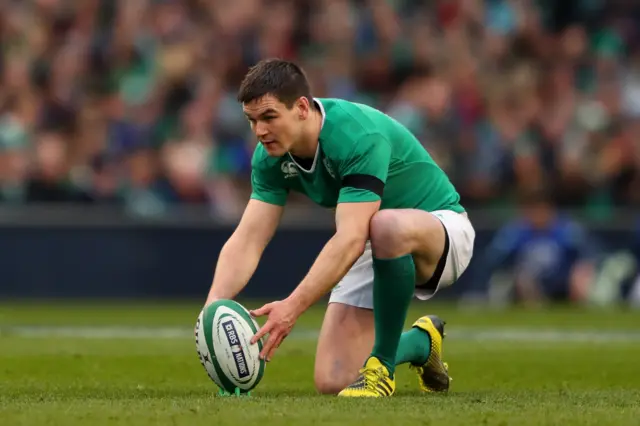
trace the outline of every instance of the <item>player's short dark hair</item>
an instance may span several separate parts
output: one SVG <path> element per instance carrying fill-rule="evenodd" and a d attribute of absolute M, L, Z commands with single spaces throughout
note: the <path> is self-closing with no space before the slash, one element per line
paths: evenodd
<path fill-rule="evenodd" d="M 247 103 L 260 98 L 266 95 L 271 95 L 290 108 L 294 105 L 295 101 L 302 97 L 306 97 L 310 102 L 312 99 L 311 92 L 309 83 L 305 74 L 301 67 L 292 62 L 278 59 L 267 59 L 261 61 L 251 68 L 243 80 L 240 86 L 237 97 L 238 102 L 243 103 Z"/>

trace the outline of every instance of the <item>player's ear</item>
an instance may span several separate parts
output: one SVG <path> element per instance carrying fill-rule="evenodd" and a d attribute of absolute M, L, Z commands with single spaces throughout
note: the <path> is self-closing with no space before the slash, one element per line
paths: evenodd
<path fill-rule="evenodd" d="M 310 113 L 311 107 L 307 98 L 303 96 L 299 98 L 296 102 L 296 108 L 298 112 L 299 118 L 301 120 L 306 120 L 308 117 Z"/>

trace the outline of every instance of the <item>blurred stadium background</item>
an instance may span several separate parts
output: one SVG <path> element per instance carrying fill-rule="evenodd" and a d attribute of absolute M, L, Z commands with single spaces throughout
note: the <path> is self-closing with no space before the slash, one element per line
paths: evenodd
<path fill-rule="evenodd" d="M 640 285 L 640 2 L 629 0 L 3 0 L 0 4 L 0 416 L 6 425 L 179 424 L 341 425 L 367 422 L 371 426 L 402 424 L 636 424 L 640 414 L 640 332 Z M 377 106 L 409 127 L 455 183 L 477 231 L 475 258 L 461 280 L 429 303 L 412 306 L 407 325 L 427 310 L 449 321 L 445 353 L 455 380 L 447 398 L 421 396 L 405 368 L 398 372 L 398 398 L 375 405 L 318 399 L 312 386 L 315 343 L 323 312 L 322 303 L 303 316 L 268 368 L 255 399 L 220 402 L 195 353 L 192 327 L 208 291 L 218 252 L 233 229 L 249 195 L 249 161 L 255 142 L 234 95 L 245 70 L 260 59 L 275 56 L 295 60 L 305 67 L 317 96 L 344 98 Z M 300 280 L 332 232 L 333 215 L 293 196 L 281 227 L 242 298 L 251 307 L 287 295 Z"/>
<path fill-rule="evenodd" d="M 248 197 L 249 159 L 255 144 L 234 93 L 246 69 L 261 58 L 276 56 L 296 60 L 306 68 L 317 96 L 344 98 L 377 106 L 409 127 L 454 181 L 479 233 L 474 262 L 462 281 L 442 297 L 490 303 L 561 301 L 598 304 L 640 304 L 638 271 L 640 175 L 640 10 L 635 2 L 622 0 L 358 0 L 270 1 L 150 0 L 37 0 L 1 2 L 0 32 L 2 51 L 0 94 L 0 297 L 204 298 L 218 251 L 236 221 Z M 293 196 L 286 221 L 245 297 L 272 297 L 286 294 L 300 279 L 331 231 L 331 216 Z M 537 232 L 527 232 L 523 223 L 536 223 Z"/>

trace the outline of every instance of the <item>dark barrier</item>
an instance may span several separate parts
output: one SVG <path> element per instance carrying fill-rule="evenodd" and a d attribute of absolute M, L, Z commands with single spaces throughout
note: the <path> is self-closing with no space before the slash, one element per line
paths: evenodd
<path fill-rule="evenodd" d="M 18 227 L 3 225 L 0 229 L 0 298 L 23 297 L 84 298 L 204 298 L 208 291 L 217 255 L 233 228 L 156 226 L 150 227 L 57 226 L 53 227 L 22 225 Z M 266 251 L 255 276 L 243 293 L 245 297 L 276 298 L 286 296 L 305 274 L 323 245 L 331 236 L 331 230 L 298 228 L 280 230 Z M 630 232 L 620 229 L 596 231 L 599 242 L 608 250 L 628 248 Z M 441 297 L 453 297 L 473 287 L 473 262 L 470 271 L 464 275 L 458 284 L 443 292 Z M 481 253 L 493 234 L 492 229 L 481 229 L 477 231 L 476 253 Z M 478 255 L 474 261 L 482 259 Z"/>

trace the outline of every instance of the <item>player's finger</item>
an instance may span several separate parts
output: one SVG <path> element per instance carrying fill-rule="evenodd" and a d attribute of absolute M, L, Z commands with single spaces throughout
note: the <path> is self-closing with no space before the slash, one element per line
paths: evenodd
<path fill-rule="evenodd" d="M 275 352 L 279 347 L 283 341 L 285 339 L 286 335 L 282 334 L 278 336 L 276 343 L 274 343 L 273 347 L 272 347 L 267 355 L 266 359 L 268 362 L 271 361 L 272 356 L 276 353 Z"/>
<path fill-rule="evenodd" d="M 257 342 L 264 336 L 268 333 L 270 332 L 273 327 L 273 323 L 269 321 L 267 321 L 257 332 L 252 338 L 250 342 L 251 344 L 255 344 Z"/>
<path fill-rule="evenodd" d="M 267 314 L 271 311 L 272 307 L 272 303 L 268 303 L 259 308 L 255 310 L 250 310 L 250 314 L 255 317 L 259 317 Z"/>
<path fill-rule="evenodd" d="M 269 337 L 260 354 L 260 358 L 263 359 L 267 359 L 267 356 L 271 351 L 274 346 L 278 340 L 280 335 L 278 331 L 274 330 L 269 336 Z"/>

